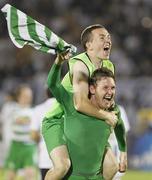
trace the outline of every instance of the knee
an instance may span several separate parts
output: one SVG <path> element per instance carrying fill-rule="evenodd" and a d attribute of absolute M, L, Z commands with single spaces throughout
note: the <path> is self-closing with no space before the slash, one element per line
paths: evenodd
<path fill-rule="evenodd" d="M 33 167 L 28 167 L 26 168 L 25 169 L 25 173 L 26 177 L 28 177 L 30 179 L 29 177 L 35 177 L 36 175 L 36 169 Z"/>
<path fill-rule="evenodd" d="M 67 159 L 64 163 L 66 173 L 67 171 L 68 173 L 69 168 L 70 170 L 71 163 L 70 159 Z"/>

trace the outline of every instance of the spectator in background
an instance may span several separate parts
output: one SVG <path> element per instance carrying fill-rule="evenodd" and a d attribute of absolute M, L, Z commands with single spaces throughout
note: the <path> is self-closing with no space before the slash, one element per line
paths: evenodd
<path fill-rule="evenodd" d="M 7 130 L 10 129 L 11 129 L 11 120 L 10 115 L 11 117 L 11 112 L 15 109 L 17 104 L 15 100 L 14 94 L 12 93 L 8 93 L 6 96 L 5 102 L 4 103 L 1 109 L 0 114 L 0 120 L 2 132 L 1 131 L 2 141 L 2 148 L 1 146 L 3 153 L 3 154 L 1 158 L 2 164 L 1 163 L 2 167 L 4 165 L 4 161 L 10 145 L 11 138 L 12 136 L 11 131 Z"/>
<path fill-rule="evenodd" d="M 41 134 L 41 125 L 44 115 L 49 109 L 52 105 L 54 100 L 54 98 L 51 98 L 51 94 L 49 90 L 47 88 L 47 99 L 42 103 L 34 107 L 33 112 L 31 127 L 31 137 L 37 144 L 38 142 L 38 164 L 41 174 L 41 176 L 42 180 L 43 180 L 47 171 L 53 167 L 53 165 L 49 157 L 49 155 L 47 151 L 45 143 Z"/>
<path fill-rule="evenodd" d="M 152 108 L 143 108 L 139 109 L 139 110 L 137 114 L 138 116 L 138 122 L 137 120 L 135 131 L 135 135 L 138 137 L 143 136 L 146 132 L 151 131 L 152 123 Z"/>
<path fill-rule="evenodd" d="M 12 132 L 11 143 L 10 147 L 6 161 L 5 168 L 6 166 L 6 180 L 14 180 L 19 169 L 23 169 L 24 171 L 25 179 L 30 180 L 34 180 L 36 177 L 36 171 L 35 167 L 36 163 L 36 146 L 34 142 L 30 137 L 30 125 L 32 118 L 32 109 L 31 107 L 33 96 L 31 88 L 27 85 L 21 85 L 17 88 L 16 95 L 16 99 L 17 103 L 15 108 L 11 113 L 9 117 L 11 120 L 11 130 Z"/>

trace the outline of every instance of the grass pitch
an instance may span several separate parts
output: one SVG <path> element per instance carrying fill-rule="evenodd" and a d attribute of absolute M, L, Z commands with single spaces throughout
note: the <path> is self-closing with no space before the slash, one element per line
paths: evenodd
<path fill-rule="evenodd" d="M 151 172 L 137 171 L 132 171 L 128 170 L 126 174 L 122 177 L 122 180 L 152 180 L 152 172 L 150 173 Z M 0 170 L 0 180 L 5 180 L 4 176 L 4 172 L 1 168 Z M 23 178 L 19 177 L 17 177 L 16 180 L 23 180 Z"/>
<path fill-rule="evenodd" d="M 127 171 L 125 175 L 123 176 L 122 180 L 152 180 L 152 172 L 137 171 Z"/>

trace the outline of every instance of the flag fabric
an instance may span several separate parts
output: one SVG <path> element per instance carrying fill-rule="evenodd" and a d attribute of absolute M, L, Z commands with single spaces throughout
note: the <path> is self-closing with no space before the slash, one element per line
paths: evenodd
<path fill-rule="evenodd" d="M 57 52 L 63 52 L 69 50 L 71 54 L 75 54 L 77 49 L 76 47 L 64 41 L 63 39 L 58 36 L 48 28 L 35 20 L 21 11 L 17 9 L 9 4 L 6 4 L 1 10 L 4 14 L 6 18 L 9 35 L 13 43 L 19 48 L 25 47 L 23 46 L 25 45 L 29 45 L 33 47 L 38 50 L 48 53 L 54 54 Z"/>

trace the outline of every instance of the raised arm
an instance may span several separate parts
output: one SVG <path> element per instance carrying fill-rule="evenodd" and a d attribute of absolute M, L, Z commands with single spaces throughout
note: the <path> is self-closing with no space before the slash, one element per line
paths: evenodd
<path fill-rule="evenodd" d="M 68 95 L 67 94 L 67 93 L 63 86 L 62 87 L 61 80 L 61 65 L 63 61 L 62 56 L 63 55 L 57 55 L 57 58 L 56 58 L 54 63 L 51 68 L 48 75 L 47 83 L 49 88 L 54 96 L 57 100 L 58 101 L 62 104 L 63 102 L 63 97 Z"/>
<path fill-rule="evenodd" d="M 114 112 L 108 112 L 98 108 L 92 105 L 92 104 L 88 98 L 88 93 L 89 89 L 88 86 L 88 82 L 89 72 L 86 66 L 83 62 L 79 61 L 78 61 L 74 64 L 72 72 L 73 78 L 73 82 L 74 98 L 75 106 L 76 110 L 85 114 L 104 120 L 109 124 L 114 127 L 117 121 L 117 118 Z"/>

